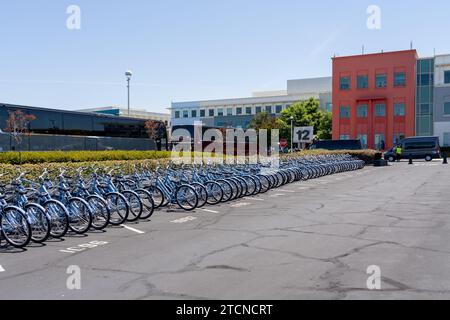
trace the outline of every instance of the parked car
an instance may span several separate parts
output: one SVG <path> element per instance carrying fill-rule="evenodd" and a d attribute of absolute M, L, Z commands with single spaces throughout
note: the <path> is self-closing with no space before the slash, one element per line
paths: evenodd
<path fill-rule="evenodd" d="M 396 151 L 397 146 L 400 146 L 402 150 L 401 159 L 424 159 L 429 162 L 430 161 L 441 158 L 441 153 L 440 148 L 439 137 L 410 137 L 401 141 L 400 144 L 396 145 L 391 149 L 384 153 L 384 158 L 393 163 L 396 159 Z"/>

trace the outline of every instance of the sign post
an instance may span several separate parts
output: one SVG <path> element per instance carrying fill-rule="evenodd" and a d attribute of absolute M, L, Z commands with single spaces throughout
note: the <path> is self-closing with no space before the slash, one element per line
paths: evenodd
<path fill-rule="evenodd" d="M 307 127 L 295 127 L 294 130 L 294 137 L 293 141 L 296 143 L 301 143 L 302 145 L 308 143 L 312 143 L 314 140 L 314 128 L 313 126 L 309 126 Z"/>

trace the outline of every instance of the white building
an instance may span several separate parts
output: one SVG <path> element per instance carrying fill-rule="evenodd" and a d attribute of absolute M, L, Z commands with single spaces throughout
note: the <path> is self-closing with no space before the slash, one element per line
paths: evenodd
<path fill-rule="evenodd" d="M 214 100 L 181 102 L 173 102 L 171 109 L 171 121 L 172 127 L 181 126 L 192 126 L 196 122 L 201 121 L 205 126 L 216 127 L 222 127 L 247 128 L 255 114 L 265 111 L 273 115 L 279 115 L 282 111 L 294 103 L 312 98 L 320 99 L 321 108 L 331 112 L 332 108 L 332 77 L 324 77 L 311 79 L 289 80 L 287 83 L 287 90 L 277 91 L 255 92 L 252 97 L 244 98 Z"/>

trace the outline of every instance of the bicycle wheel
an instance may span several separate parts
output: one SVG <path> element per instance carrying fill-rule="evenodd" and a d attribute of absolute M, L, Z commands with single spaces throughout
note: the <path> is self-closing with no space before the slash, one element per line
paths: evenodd
<path fill-rule="evenodd" d="M 196 209 L 198 204 L 198 196 L 194 188 L 190 186 L 186 185 L 181 185 L 177 190 L 175 194 L 175 198 L 177 203 L 179 207 L 187 211 L 191 211 Z"/>
<path fill-rule="evenodd" d="M 77 234 L 83 234 L 89 231 L 92 224 L 92 213 L 89 204 L 84 200 L 80 198 L 70 198 L 68 202 L 67 208 L 69 212 L 69 229 Z"/>
<path fill-rule="evenodd" d="M 129 205 L 125 197 L 118 193 L 108 193 L 105 197 L 108 207 L 110 211 L 110 219 L 109 223 L 115 226 L 118 226 L 122 224 L 127 220 L 129 213 Z"/>
<path fill-rule="evenodd" d="M 51 223 L 51 229 L 50 233 L 51 237 L 56 238 L 61 238 L 65 236 L 69 229 L 69 217 L 67 209 L 59 202 L 55 200 L 49 200 L 43 204 L 43 208 L 44 208 L 47 215 L 50 219 Z"/>
<path fill-rule="evenodd" d="M 195 190 L 197 193 L 199 201 L 198 202 L 197 208 L 200 208 L 206 205 L 208 198 L 208 194 L 205 186 L 199 183 L 191 183 L 191 185 Z"/>
<path fill-rule="evenodd" d="M 0 223 L 1 233 L 4 239 L 12 246 L 18 248 L 22 248 L 26 246 L 30 243 L 31 237 L 31 229 L 30 225 L 27 220 L 25 212 L 21 208 L 10 206 L 6 206 L 0 216 Z"/>
<path fill-rule="evenodd" d="M 108 207 L 106 200 L 96 195 L 91 195 L 86 198 L 87 203 L 89 204 L 92 215 L 92 227 L 96 230 L 104 230 L 108 226 L 110 218 L 110 211 Z"/>
<path fill-rule="evenodd" d="M 165 201 L 165 197 L 164 194 L 159 187 L 154 186 L 150 186 L 146 188 L 151 194 L 153 198 L 155 206 L 155 208 L 159 208 L 162 207 Z"/>
<path fill-rule="evenodd" d="M 136 192 L 128 190 L 125 190 L 120 193 L 126 198 L 129 205 L 129 214 L 127 220 L 128 222 L 132 222 L 137 221 L 141 217 L 143 210 L 143 205 L 141 200 L 139 196 Z"/>
<path fill-rule="evenodd" d="M 209 181 L 205 183 L 205 187 L 207 191 L 208 196 L 207 201 L 207 203 L 211 205 L 215 205 L 222 201 L 223 197 L 223 192 L 222 188 L 219 183 L 218 183 L 214 181 Z"/>
<path fill-rule="evenodd" d="M 232 198 L 233 194 L 233 188 L 230 182 L 227 181 L 222 179 L 220 179 L 216 181 L 220 184 L 223 191 L 223 195 L 222 202 L 227 202 Z"/>
<path fill-rule="evenodd" d="M 148 219 L 153 215 L 155 207 L 153 197 L 152 199 L 152 194 L 148 191 L 144 189 L 138 189 L 134 191 L 138 194 L 138 195 L 141 201 L 143 208 L 142 214 L 140 215 L 140 219 Z"/>
<path fill-rule="evenodd" d="M 48 216 L 47 216 L 43 207 L 37 204 L 33 203 L 28 203 L 24 208 L 29 223 L 31 228 L 32 235 L 31 240 L 36 243 L 43 243 L 49 238 L 51 230 L 51 222 Z"/>

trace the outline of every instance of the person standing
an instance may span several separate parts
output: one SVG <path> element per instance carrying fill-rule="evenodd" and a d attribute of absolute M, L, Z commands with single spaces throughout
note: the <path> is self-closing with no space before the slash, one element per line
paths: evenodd
<path fill-rule="evenodd" d="M 402 149 L 401 145 L 398 145 L 395 149 L 396 158 L 397 162 L 400 162 L 402 155 Z"/>

